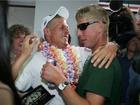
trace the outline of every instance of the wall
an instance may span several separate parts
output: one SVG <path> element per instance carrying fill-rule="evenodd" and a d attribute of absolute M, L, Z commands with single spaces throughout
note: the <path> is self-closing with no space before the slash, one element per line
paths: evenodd
<path fill-rule="evenodd" d="M 77 45 L 78 45 L 78 43 L 75 30 L 76 30 L 76 25 L 75 18 L 74 16 L 77 9 L 78 8 L 81 6 L 88 5 L 86 4 L 96 3 L 94 4 L 98 3 L 98 0 L 94 1 L 96 0 L 36 0 L 35 16 L 35 20 L 34 29 L 35 32 L 39 32 L 40 28 L 40 26 L 42 18 L 48 15 L 50 15 L 54 13 L 60 6 L 65 6 L 69 11 L 70 15 L 68 21 L 69 27 L 70 25 L 70 31 L 71 29 L 70 33 L 72 38 L 72 44 Z"/>
<path fill-rule="evenodd" d="M 31 30 L 32 33 L 34 29 L 34 21 L 35 11 L 35 7 L 28 6 L 30 7 L 26 6 L 24 6 L 19 4 L 17 5 L 9 5 L 8 18 L 8 27 L 9 27 L 14 24 L 22 24 L 27 27 Z"/>

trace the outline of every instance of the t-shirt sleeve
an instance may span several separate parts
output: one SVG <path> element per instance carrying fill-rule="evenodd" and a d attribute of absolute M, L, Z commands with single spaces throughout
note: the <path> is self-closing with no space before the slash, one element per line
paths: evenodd
<path fill-rule="evenodd" d="M 102 69 L 92 67 L 92 63 L 90 66 L 90 69 L 86 71 L 89 72 L 88 80 L 84 88 L 85 91 L 92 92 L 99 95 L 106 97 L 110 97 L 111 93 L 112 86 L 113 80 L 113 70 L 110 69 L 112 68 L 107 69 L 101 68 Z"/>
<path fill-rule="evenodd" d="M 36 81 L 40 76 L 39 77 L 40 73 L 43 63 L 44 65 L 45 63 L 45 59 L 43 59 L 43 56 L 42 58 L 41 53 L 36 53 L 36 55 L 34 55 L 34 56 L 30 61 L 24 68 L 20 75 L 18 77 L 15 82 L 15 84 L 18 90 L 22 91 L 26 91 L 27 90 L 32 86 L 34 81 L 38 82 Z"/>

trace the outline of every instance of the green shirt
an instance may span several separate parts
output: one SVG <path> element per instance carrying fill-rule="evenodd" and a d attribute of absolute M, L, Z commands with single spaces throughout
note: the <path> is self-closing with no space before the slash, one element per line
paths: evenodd
<path fill-rule="evenodd" d="M 115 58 L 112 63 L 108 69 L 102 68 L 93 67 L 93 64 L 91 64 L 91 58 L 85 63 L 83 71 L 79 79 L 77 88 L 76 89 L 77 93 L 81 96 L 85 98 L 86 94 L 86 92 L 92 92 L 94 93 L 105 97 L 105 101 L 104 105 L 120 105 L 120 97 L 121 91 L 120 93 L 121 87 L 121 83 L 122 73 L 120 65 L 118 60 Z"/>

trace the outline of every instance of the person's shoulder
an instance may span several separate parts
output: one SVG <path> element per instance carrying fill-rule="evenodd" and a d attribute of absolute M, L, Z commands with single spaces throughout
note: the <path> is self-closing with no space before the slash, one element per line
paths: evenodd
<path fill-rule="evenodd" d="M 0 83 L 0 93 L 2 96 L 2 92 L 3 93 L 12 94 L 12 91 L 10 87 L 5 84 L 1 82 Z M 3 95 L 4 95 L 5 94 L 3 94 Z"/>
<path fill-rule="evenodd" d="M 31 61 L 34 60 L 38 60 L 45 59 L 45 58 L 42 53 L 41 51 L 37 51 L 39 52 L 35 52 L 32 57 Z"/>
<path fill-rule="evenodd" d="M 73 48 L 73 49 L 78 51 L 81 52 L 91 53 L 91 49 L 84 47 L 76 46 L 72 45 L 71 48 Z"/>
<path fill-rule="evenodd" d="M 83 49 L 84 50 L 91 51 L 91 49 L 85 47 L 75 46 L 76 45 L 71 45 L 72 48 L 77 49 Z"/>
<path fill-rule="evenodd" d="M 5 84 L 1 82 L 0 83 L 0 89 L 5 89 L 10 90 L 10 88 Z"/>
<path fill-rule="evenodd" d="M 120 64 L 119 59 L 118 57 L 115 57 L 112 62 L 113 63 L 115 63 Z"/>
<path fill-rule="evenodd" d="M 1 102 L 0 100 L 0 105 L 15 105 L 11 103 L 13 103 L 13 93 L 11 89 L 9 88 L 11 87 L 9 87 L 5 84 L 1 82 L 0 83 L 0 98 Z"/>
<path fill-rule="evenodd" d="M 113 70 L 116 70 L 117 68 L 118 71 L 122 69 L 121 68 L 120 62 L 118 58 L 119 57 L 115 57 L 112 62 L 109 68 L 113 68 Z"/>
<path fill-rule="evenodd" d="M 103 68 L 96 67 L 92 67 L 97 71 L 109 72 L 107 71 L 111 72 L 114 71 L 116 69 L 121 69 L 121 66 L 119 61 L 117 57 L 115 57 L 112 62 L 108 68 L 102 67 Z M 92 65 L 92 64 L 91 63 L 91 65 Z"/>

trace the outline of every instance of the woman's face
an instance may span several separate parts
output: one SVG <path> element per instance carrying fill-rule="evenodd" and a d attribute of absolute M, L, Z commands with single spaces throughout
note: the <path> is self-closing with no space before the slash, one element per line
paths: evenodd
<path fill-rule="evenodd" d="M 18 36 L 14 38 L 12 44 L 12 52 L 13 52 L 17 55 L 19 55 L 21 53 L 23 42 L 25 38 L 26 35 L 24 34 L 18 34 L 20 35 L 16 35 Z"/>

